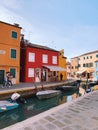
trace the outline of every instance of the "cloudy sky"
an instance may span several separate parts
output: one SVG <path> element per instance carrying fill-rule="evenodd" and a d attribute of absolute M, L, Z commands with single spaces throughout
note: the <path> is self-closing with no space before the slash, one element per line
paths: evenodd
<path fill-rule="evenodd" d="M 43 45 L 54 48 L 54 49 L 59 50 L 64 49 L 65 53 L 65 55 L 70 61 L 70 58 L 80 55 L 84 53 L 93 51 L 98 50 L 98 0 L 0 0 L 0 21 L 2 21 L 7 22 L 12 24 L 15 23 L 19 23 L 22 28 L 22 33 L 24 33 L 26 39 L 33 43 Z"/>

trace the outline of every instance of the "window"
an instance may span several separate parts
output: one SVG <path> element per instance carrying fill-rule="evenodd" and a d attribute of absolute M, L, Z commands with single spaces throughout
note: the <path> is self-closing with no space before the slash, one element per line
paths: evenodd
<path fill-rule="evenodd" d="M 85 67 L 85 64 L 83 64 L 83 67 Z"/>
<path fill-rule="evenodd" d="M 33 53 L 29 52 L 29 56 L 28 61 L 31 62 L 35 62 L 35 53 Z"/>
<path fill-rule="evenodd" d="M 79 65 L 78 63 L 78 67 L 81 67 L 80 63 Z"/>
<path fill-rule="evenodd" d="M 34 77 L 34 68 L 28 68 L 28 77 Z"/>
<path fill-rule="evenodd" d="M 79 68 L 77 67 L 79 66 L 75 66 L 75 69 Z"/>
<path fill-rule="evenodd" d="M 12 32 L 12 38 L 17 38 L 17 32 L 13 31 Z"/>
<path fill-rule="evenodd" d="M 52 56 L 52 62 L 53 64 L 57 64 L 57 56 Z"/>
<path fill-rule="evenodd" d="M 90 64 L 89 67 L 93 67 L 93 63 L 88 63 Z"/>
<path fill-rule="evenodd" d="M 88 55 L 87 58 L 88 59 L 89 59 Z"/>
<path fill-rule="evenodd" d="M 98 54 L 97 53 L 96 58 L 98 58 Z"/>
<path fill-rule="evenodd" d="M 90 59 L 92 59 L 92 56 L 90 56 Z"/>
<path fill-rule="evenodd" d="M 95 67 L 98 68 L 98 63 L 95 63 Z"/>
<path fill-rule="evenodd" d="M 85 61 L 85 56 L 84 59 Z"/>
<path fill-rule="evenodd" d="M 87 64 L 86 62 L 85 67 L 89 67 L 88 62 Z"/>
<path fill-rule="evenodd" d="M 48 63 L 48 55 L 43 54 L 42 57 L 42 62 L 44 63 Z"/>
<path fill-rule="evenodd" d="M 14 79 L 16 76 L 16 69 L 14 68 L 10 68 L 10 72 Z"/>
<path fill-rule="evenodd" d="M 15 49 L 11 49 L 11 56 L 9 57 L 13 58 L 16 58 L 16 50 Z"/>
<path fill-rule="evenodd" d="M 96 76 L 98 76 L 98 71 L 96 71 Z"/>

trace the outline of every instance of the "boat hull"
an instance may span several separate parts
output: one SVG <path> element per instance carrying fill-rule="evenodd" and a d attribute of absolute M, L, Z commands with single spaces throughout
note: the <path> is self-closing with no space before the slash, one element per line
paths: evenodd
<path fill-rule="evenodd" d="M 0 101 L 0 113 L 3 112 L 11 110 L 16 108 L 20 105 L 19 104 L 12 102 L 4 100 L 5 101 Z"/>
<path fill-rule="evenodd" d="M 71 91 L 76 90 L 79 88 L 76 86 L 59 86 L 61 87 L 57 87 L 56 90 L 61 90 L 63 92 Z"/>
<path fill-rule="evenodd" d="M 38 99 L 46 99 L 51 98 L 57 96 L 62 92 L 58 90 L 46 90 L 42 91 L 37 92 L 37 94 L 36 95 Z"/>

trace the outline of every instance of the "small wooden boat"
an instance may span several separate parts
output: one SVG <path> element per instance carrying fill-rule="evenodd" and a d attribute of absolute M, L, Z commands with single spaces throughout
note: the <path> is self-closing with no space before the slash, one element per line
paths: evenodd
<path fill-rule="evenodd" d="M 3 101 L 0 101 L 0 113 L 3 112 L 17 108 L 19 105 L 18 103 L 13 102 L 5 100 L 1 100 Z"/>
<path fill-rule="evenodd" d="M 76 90 L 79 88 L 76 86 L 59 86 L 61 87 L 57 87 L 56 90 L 61 90 L 63 92 L 71 91 Z"/>
<path fill-rule="evenodd" d="M 14 92 L 11 96 L 11 99 L 12 101 L 20 104 L 21 103 L 26 103 L 26 100 L 23 98 L 22 98 L 20 94 L 15 92 L 15 94 Z"/>
<path fill-rule="evenodd" d="M 98 85 L 96 85 L 93 87 L 93 91 L 94 91 L 98 90 Z"/>
<path fill-rule="evenodd" d="M 60 93 L 61 95 L 61 91 L 57 90 L 42 90 L 44 91 L 40 91 L 36 93 L 36 95 L 38 98 L 39 99 L 46 99 L 54 97 L 59 95 Z"/>

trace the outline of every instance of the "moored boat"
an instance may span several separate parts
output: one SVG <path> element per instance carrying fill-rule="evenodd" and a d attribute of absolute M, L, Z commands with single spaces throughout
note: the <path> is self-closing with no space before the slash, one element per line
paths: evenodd
<path fill-rule="evenodd" d="M 93 87 L 93 91 L 94 91 L 98 90 L 98 85 L 96 85 Z"/>
<path fill-rule="evenodd" d="M 61 91 L 57 90 L 42 90 L 44 91 L 40 91 L 36 93 L 36 95 L 38 98 L 39 99 L 46 99 L 54 97 L 59 95 L 60 93 L 61 95 Z"/>
<path fill-rule="evenodd" d="M 5 100 L 1 100 L 3 101 L 0 101 L 0 113 L 3 112 L 17 108 L 19 105 L 18 103 L 13 102 Z"/>
<path fill-rule="evenodd" d="M 56 90 L 61 90 L 63 92 L 76 90 L 79 88 L 76 86 L 59 86 L 61 87 L 57 87 Z"/>

